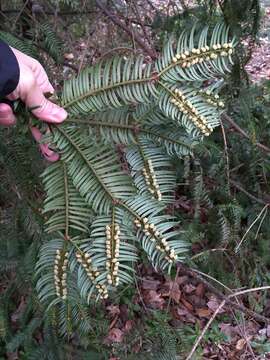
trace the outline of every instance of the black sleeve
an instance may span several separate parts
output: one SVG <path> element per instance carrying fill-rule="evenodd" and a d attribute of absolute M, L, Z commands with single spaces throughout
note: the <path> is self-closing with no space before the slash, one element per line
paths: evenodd
<path fill-rule="evenodd" d="M 0 40 L 0 100 L 2 99 L 16 89 L 17 85 L 18 85 L 20 72 L 18 63 L 16 58 L 14 54 L 8 45 Z"/>

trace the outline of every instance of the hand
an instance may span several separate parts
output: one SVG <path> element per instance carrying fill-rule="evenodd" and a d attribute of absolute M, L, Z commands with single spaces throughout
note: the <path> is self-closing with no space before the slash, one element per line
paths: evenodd
<path fill-rule="evenodd" d="M 48 79 L 46 72 L 38 61 L 30 57 L 15 49 L 11 48 L 17 59 L 20 70 L 20 76 L 17 88 L 10 94 L 6 98 L 11 101 L 19 99 L 23 101 L 29 109 L 33 109 L 32 112 L 37 118 L 45 122 L 58 124 L 64 121 L 67 116 L 66 111 L 57 105 L 48 100 L 44 95 L 47 93 L 54 94 L 54 90 Z M 9 104 L 1 103 L 0 106 L 0 125 L 8 126 L 16 124 L 16 119 Z M 40 145 L 40 149 L 47 159 L 51 161 L 55 161 L 54 153 L 48 148 L 49 152 L 45 153 L 44 144 Z M 42 135 L 37 136 L 36 130 L 34 137 L 38 142 L 40 140 Z"/>
<path fill-rule="evenodd" d="M 53 151 L 49 148 L 49 144 L 44 144 L 40 143 L 39 146 L 39 148 L 44 158 L 49 161 L 52 162 L 58 161 L 60 156 L 59 155 L 59 154 Z M 43 135 L 37 127 L 31 127 L 31 132 L 35 140 L 39 143 L 41 140 Z M 49 129 L 47 129 L 47 133 L 49 133 Z"/>

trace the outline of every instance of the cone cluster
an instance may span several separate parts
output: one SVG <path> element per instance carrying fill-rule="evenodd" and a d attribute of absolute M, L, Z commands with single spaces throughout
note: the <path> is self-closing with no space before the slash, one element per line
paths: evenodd
<path fill-rule="evenodd" d="M 200 90 L 199 92 L 202 96 L 206 98 L 206 102 L 213 106 L 221 108 L 224 108 L 225 106 L 223 102 L 219 100 L 220 98 L 218 94 L 213 94 L 208 90 L 205 92 L 204 90 Z"/>
<path fill-rule="evenodd" d="M 194 48 L 190 51 L 186 51 L 181 54 L 176 54 L 172 59 L 172 64 L 179 64 L 183 68 L 187 68 L 196 64 L 201 63 L 205 61 L 215 60 L 220 56 L 224 57 L 229 56 L 233 53 L 233 47 L 232 43 L 225 43 L 223 44 L 215 44 L 210 47 L 206 45 L 200 48 Z"/>
<path fill-rule="evenodd" d="M 134 222 L 137 228 L 141 229 L 142 233 L 143 231 L 146 236 L 149 236 L 151 241 L 156 242 L 155 248 L 159 251 L 163 253 L 165 253 L 165 259 L 170 263 L 174 262 L 178 257 L 176 253 L 175 255 L 175 250 L 169 246 L 169 244 L 166 239 L 161 236 L 160 232 L 159 232 L 154 224 L 148 222 L 148 218 L 145 217 L 140 220 L 135 218 Z"/>
<path fill-rule="evenodd" d="M 100 272 L 92 266 L 92 261 L 90 255 L 87 253 L 77 252 L 76 255 L 77 261 L 82 265 L 86 272 L 88 276 L 95 286 L 97 290 L 100 295 L 101 299 L 105 299 L 108 298 L 108 292 L 107 288 L 104 284 L 100 284 L 97 282 L 97 278 L 100 274 Z"/>
<path fill-rule="evenodd" d="M 198 111 L 193 105 L 184 95 L 179 89 L 175 89 L 174 91 L 174 95 L 175 96 L 171 97 L 170 102 L 176 106 L 183 114 L 186 114 L 188 118 L 194 125 L 203 135 L 208 136 L 213 132 L 213 129 L 209 126 L 208 125 L 206 120 L 205 117 L 201 116 Z"/>
<path fill-rule="evenodd" d="M 163 200 L 162 199 L 162 195 L 156 177 L 153 167 L 152 160 L 147 160 L 145 165 L 142 171 L 146 183 L 148 187 L 149 192 L 159 201 Z"/>
<path fill-rule="evenodd" d="M 64 301 L 67 297 L 67 285 L 66 281 L 67 277 L 67 270 L 66 272 L 68 261 L 68 252 L 62 252 L 61 250 L 57 249 L 54 264 L 54 280 L 55 288 L 57 296 L 63 299 Z"/>
<path fill-rule="evenodd" d="M 119 271 L 119 260 L 120 238 L 120 228 L 118 224 L 112 224 L 110 225 L 106 225 L 106 252 L 107 258 L 106 265 L 106 269 L 108 272 L 107 277 L 107 281 L 109 285 L 111 285 L 118 286 L 119 284 L 118 269 Z"/>

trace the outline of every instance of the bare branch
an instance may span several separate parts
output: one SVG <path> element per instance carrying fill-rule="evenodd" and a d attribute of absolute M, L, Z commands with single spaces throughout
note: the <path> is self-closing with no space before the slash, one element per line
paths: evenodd
<path fill-rule="evenodd" d="M 154 50 L 148 47 L 139 36 L 135 33 L 121 21 L 117 15 L 112 13 L 98 0 L 96 0 L 96 4 L 99 9 L 114 23 L 126 32 L 131 38 L 135 40 L 138 45 L 153 59 L 154 59 L 158 58 Z"/>
<path fill-rule="evenodd" d="M 186 360 L 190 360 L 191 359 L 199 344 L 203 338 L 206 332 L 217 315 L 220 311 L 225 305 L 229 298 L 234 297 L 248 293 L 258 291 L 269 290 L 270 288 L 270 286 L 263 286 L 265 287 L 261 287 L 250 289 L 248 289 L 234 293 L 230 295 L 229 295 L 227 300 L 225 299 L 222 301 L 209 320 L 205 326 L 202 332 L 197 339 L 192 348 L 192 349 L 189 354 L 186 358 Z"/>
<path fill-rule="evenodd" d="M 251 140 L 249 136 L 240 126 L 236 124 L 230 116 L 226 114 L 222 114 L 221 117 L 221 119 L 225 121 L 231 125 L 241 136 L 247 139 Z M 257 142 L 253 144 L 258 147 L 264 151 L 266 152 L 270 152 L 270 148 L 258 142 Z"/>
<path fill-rule="evenodd" d="M 206 288 L 222 300 L 225 300 L 226 304 L 231 306 L 233 309 L 238 310 L 242 312 L 251 317 L 257 321 L 261 323 L 270 324 L 270 319 L 251 310 L 247 308 L 243 305 L 235 302 L 231 300 L 229 295 L 237 296 L 235 295 L 237 294 L 229 294 L 228 296 L 224 294 L 201 276 L 197 273 L 195 269 L 191 269 L 186 265 L 179 263 L 178 266 L 180 266 L 180 273 L 187 275 L 194 278 L 205 285 Z"/>
<path fill-rule="evenodd" d="M 265 205 L 270 204 L 270 196 L 266 194 L 265 195 L 265 199 L 259 198 L 258 198 L 254 195 L 250 193 L 246 190 L 239 184 L 233 180 L 231 179 L 229 179 L 230 184 L 234 187 L 240 191 L 244 193 L 251 199 L 261 204 Z"/>

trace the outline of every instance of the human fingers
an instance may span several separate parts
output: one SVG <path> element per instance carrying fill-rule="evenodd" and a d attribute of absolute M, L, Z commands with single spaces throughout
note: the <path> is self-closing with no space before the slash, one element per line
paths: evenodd
<path fill-rule="evenodd" d="M 60 157 L 58 153 L 55 152 L 49 148 L 49 144 L 40 144 L 39 142 L 41 141 L 43 135 L 42 134 L 39 129 L 35 127 L 31 127 L 31 131 L 34 138 L 36 140 L 39 144 L 39 148 L 44 158 L 48 161 L 53 162 L 58 161 Z"/>
<path fill-rule="evenodd" d="M 63 122 L 67 116 L 67 112 L 62 108 L 45 98 L 43 92 L 37 83 L 34 75 L 32 71 L 29 67 L 24 64 L 20 64 L 20 76 L 19 83 L 15 91 L 6 98 L 13 100 L 20 98 L 27 106 L 37 118 L 44 121 L 57 124 Z"/>
<path fill-rule="evenodd" d="M 10 126 L 15 124 L 16 122 L 16 118 L 13 112 L 11 107 L 8 104 L 4 103 L 0 103 L 0 125 L 5 126 Z"/>

